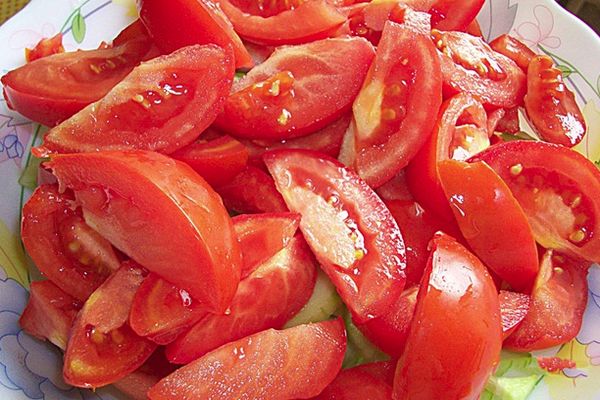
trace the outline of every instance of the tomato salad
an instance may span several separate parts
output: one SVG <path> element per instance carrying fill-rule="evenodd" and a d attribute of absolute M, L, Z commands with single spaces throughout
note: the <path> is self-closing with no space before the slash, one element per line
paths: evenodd
<path fill-rule="evenodd" d="M 46 280 L 32 283 L 29 302 L 20 320 L 23 330 L 64 350 L 63 377 L 68 384 L 87 389 L 113 384 L 134 399 L 395 399 L 478 399 L 498 367 L 502 349 L 525 353 L 566 343 L 579 332 L 587 299 L 587 269 L 600 258 L 600 169 L 572 149 L 587 132 L 582 114 L 553 59 L 537 55 L 509 34 L 486 43 L 475 19 L 483 0 L 393 0 L 364 2 L 349 0 L 259 1 L 241 0 L 139 0 L 139 18 L 110 42 L 95 50 L 64 52 L 60 36 L 46 39 L 28 53 L 28 63 L 2 76 L 4 97 L 11 108 L 50 128 L 34 152 L 46 177 L 24 206 L 21 235 L 25 248 Z M 520 141 L 520 114 L 528 119 L 536 137 Z M 543 360 L 554 371 L 574 366 L 569 360 Z"/>

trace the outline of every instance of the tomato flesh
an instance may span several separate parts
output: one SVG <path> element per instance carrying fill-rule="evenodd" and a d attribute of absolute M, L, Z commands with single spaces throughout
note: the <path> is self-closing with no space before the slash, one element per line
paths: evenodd
<path fill-rule="evenodd" d="M 529 311 L 531 300 L 530 296 L 526 294 L 503 290 L 501 290 L 499 294 L 503 335 L 504 340 L 511 335 L 523 321 Z"/>
<path fill-rule="evenodd" d="M 373 400 L 388 400 L 392 399 L 392 385 L 387 383 L 384 379 L 378 378 L 367 372 L 359 367 L 355 367 L 350 369 L 345 369 L 340 372 L 333 382 L 328 385 L 314 400 L 335 400 L 339 399 L 350 400 L 362 400 L 366 399 Z"/>
<path fill-rule="evenodd" d="M 64 52 L 64 48 L 62 42 L 62 33 L 58 33 L 54 37 L 41 39 L 33 49 L 25 48 L 25 55 L 27 62 L 30 62 L 47 56 Z"/>
<path fill-rule="evenodd" d="M 528 67 L 531 61 L 536 55 L 529 47 L 514 37 L 507 34 L 503 34 L 490 42 L 490 47 L 495 51 L 511 59 L 527 74 Z"/>
<path fill-rule="evenodd" d="M 157 349 L 152 355 L 140 368 L 113 384 L 117 389 L 127 395 L 132 400 L 147 400 L 147 393 L 149 389 L 162 379 L 174 371 L 175 367 L 166 360 L 164 353 L 161 349 Z"/>

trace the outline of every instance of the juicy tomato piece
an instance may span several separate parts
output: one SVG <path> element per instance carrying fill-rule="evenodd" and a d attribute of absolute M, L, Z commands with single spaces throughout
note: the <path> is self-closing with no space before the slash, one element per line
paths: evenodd
<path fill-rule="evenodd" d="M 222 137 L 208 141 L 197 141 L 171 154 L 171 157 L 184 162 L 190 166 L 208 182 L 212 186 L 216 186 L 223 185 L 229 182 L 237 175 L 244 170 L 248 159 L 248 151 L 244 145 L 238 141 L 228 136 Z"/>
<path fill-rule="evenodd" d="M 371 186 L 378 187 L 389 180 L 408 164 L 430 135 L 435 122 L 431 115 L 437 113 L 441 102 L 441 76 L 438 58 L 434 47 L 428 38 L 400 25 L 388 21 L 385 26 L 376 56 L 361 90 L 353 105 L 354 120 L 356 124 L 354 135 L 354 166 L 359 175 Z"/>
<path fill-rule="evenodd" d="M 419 4 L 428 4 L 429 10 L 422 10 L 432 14 L 432 26 L 440 30 L 447 31 L 462 31 L 468 28 L 473 22 L 486 1 L 482 0 L 411 0 L 408 5 L 414 5 L 415 9 L 420 9 Z"/>
<path fill-rule="evenodd" d="M 364 364 L 358 366 L 354 368 L 355 370 L 367 373 L 375 378 L 383 381 L 390 385 L 393 385 L 394 375 L 395 377 L 396 364 L 397 364 L 396 360 L 392 360 L 388 361 L 381 361 Z"/>
<path fill-rule="evenodd" d="M 576 362 L 572 360 L 564 359 L 557 357 L 538 357 L 537 360 L 539 367 L 551 373 L 561 372 L 565 369 L 572 368 L 576 368 Z"/>
<path fill-rule="evenodd" d="M 582 155 L 565 147 L 537 141 L 512 141 L 493 146 L 474 157 L 471 161 L 484 161 L 494 169 L 507 184 L 525 212 L 528 218 L 537 242 L 545 248 L 556 249 L 591 261 L 600 260 L 600 200 L 600 172 L 596 166 Z"/>
<path fill-rule="evenodd" d="M 154 352 L 156 345 L 149 341 L 138 336 L 132 331 L 127 322 L 129 311 L 135 292 L 143 280 L 143 271 L 134 263 L 126 262 L 90 296 L 79 313 L 73 326 L 66 350 L 63 371 L 64 381 L 76 387 L 96 388 L 112 383 L 126 376 L 142 365 Z"/>
<path fill-rule="evenodd" d="M 220 110 L 230 89 L 234 72 L 232 54 L 214 45 L 185 47 L 169 55 L 159 57 L 138 66 L 122 81 L 113 88 L 103 99 L 91 104 L 47 133 L 42 147 L 36 149 L 36 155 L 44 155 L 50 152 L 90 152 L 104 150 L 129 150 L 133 149 L 150 150 L 170 153 L 191 143 L 211 124 Z"/>
<path fill-rule="evenodd" d="M 267 174 L 261 170 L 255 167 L 247 166 L 247 168 L 238 175 L 229 183 L 216 189 L 220 196 L 221 196 L 226 207 L 241 213 L 276 213 L 289 211 L 286 205 L 276 188 L 273 179 Z"/>
<path fill-rule="evenodd" d="M 438 164 L 440 179 L 447 198 L 463 236 L 471 248 L 484 264 L 517 291 L 530 291 L 536 278 L 539 268 L 537 246 L 526 215 L 508 187 L 492 168 L 483 162 L 468 163 L 446 159 Z"/>
<path fill-rule="evenodd" d="M 103 49 L 60 53 L 38 59 L 9 72 L 1 78 L 4 96 L 8 106 L 31 120 L 51 127 L 67 119 L 88 105 L 102 98 L 140 62 L 153 44 L 148 38 L 129 41 L 119 46 Z"/>
<path fill-rule="evenodd" d="M 479 24 L 477 20 L 473 19 L 465 29 L 465 32 L 473 36 L 479 37 L 483 38 L 483 33 Z M 498 51 L 495 49 L 494 49 L 494 50 Z"/>
<path fill-rule="evenodd" d="M 66 348 L 70 330 L 78 312 L 82 305 L 80 301 L 65 292 L 50 281 L 37 281 L 31 283 L 28 303 L 19 320 L 20 325 L 25 332 L 41 340 L 47 340 L 49 341 L 64 351 Z"/>
<path fill-rule="evenodd" d="M 338 375 L 318 396 L 314 397 L 314 400 L 375 400 L 392 400 L 392 385 L 388 383 L 384 380 L 373 375 L 363 369 L 360 366 L 342 370 Z"/>
<path fill-rule="evenodd" d="M 234 84 L 231 94 L 226 103 L 223 113 L 217 118 L 216 123 L 219 128 L 233 135 L 246 138 L 278 140 L 307 135 L 320 129 L 339 118 L 348 111 L 361 86 L 374 54 L 373 48 L 366 40 L 359 38 L 336 38 L 317 41 L 302 45 L 278 48 L 264 63 L 256 67 Z"/>
<path fill-rule="evenodd" d="M 371 319 L 362 324 L 356 324 L 357 328 L 374 344 L 386 353 L 395 358 L 399 358 L 404 350 L 415 308 L 417 300 L 418 286 L 415 286 L 404 291 L 395 304 L 390 309 L 388 313 L 380 317 Z"/>
<path fill-rule="evenodd" d="M 169 363 L 161 349 L 157 349 L 152 355 L 140 368 L 113 384 L 117 389 L 127 395 L 132 400 L 147 400 L 147 394 L 148 390 L 162 379 L 170 374 L 175 370 L 175 366 Z"/>
<path fill-rule="evenodd" d="M 488 113 L 488 135 L 491 137 L 496 132 L 515 134 L 521 131 L 520 125 L 518 107 L 512 107 L 514 108 L 502 109 L 503 108 L 497 109 Z"/>
<path fill-rule="evenodd" d="M 438 50 L 441 65 L 444 84 L 444 93 L 448 96 L 461 92 L 467 93 L 493 108 L 502 107 L 507 108 L 514 107 L 522 103 L 526 88 L 526 76 L 513 60 L 491 49 L 489 45 L 480 38 L 461 32 L 443 32 L 433 29 L 431 37 Z"/>
<path fill-rule="evenodd" d="M 588 293 L 587 282 L 587 265 L 548 250 L 541 260 L 540 272 L 536 280 L 532 294 L 529 310 L 523 321 L 511 335 L 504 342 L 505 347 L 512 350 L 529 352 L 546 348 L 565 343 L 575 338 L 581 327 L 584 312 L 587 302 Z"/>
<path fill-rule="evenodd" d="M 66 193 L 61 194 L 57 185 L 44 185 L 37 188 L 23 208 L 21 235 L 25 248 L 41 273 L 49 279 L 63 291 L 79 300 L 86 300 L 89 296 L 111 273 L 119 267 L 119 261 L 110 243 L 85 223 L 80 210 L 75 208 L 74 198 Z"/>
<path fill-rule="evenodd" d="M 239 35 L 247 41 L 260 44 L 272 45 L 295 44 L 304 43 L 328 37 L 334 32 L 336 28 L 346 21 L 346 17 L 330 2 L 323 0 L 313 0 L 275 1 L 267 3 L 243 0 L 221 0 L 219 4 Z"/>
<path fill-rule="evenodd" d="M 141 20 L 156 43 L 165 53 L 170 53 L 182 47 L 197 44 L 215 44 L 223 48 L 232 47 L 235 58 L 235 68 L 251 68 L 253 64 L 252 59 L 228 19 L 223 13 L 218 5 L 209 0 L 173 0 L 166 3 L 161 0 L 141 0 L 137 2 Z"/>
<path fill-rule="evenodd" d="M 192 398 L 212 398 L 226 400 L 235 400 L 246 397 L 279 400 L 313 397 L 320 393 L 335 377 L 340 370 L 346 348 L 346 336 L 343 321 L 339 318 L 331 321 L 302 325 L 280 331 L 270 329 L 224 345 L 176 371 L 161 381 L 148 392 L 148 399 L 153 400 L 160 400 Z"/>
<path fill-rule="evenodd" d="M 241 264 L 241 255 L 230 218 L 219 197 L 204 180 L 185 164 L 154 152 L 135 151 L 131 152 L 105 152 L 54 156 L 48 164 L 61 185 L 73 189 L 76 198 L 81 205 L 86 222 L 123 252 L 148 269 L 185 290 L 212 310 L 219 312 L 226 310 L 235 292 L 239 279 Z"/>
<path fill-rule="evenodd" d="M 512 334 L 523 321 L 529 311 L 531 299 L 529 295 L 505 290 L 501 290 L 499 293 L 499 297 L 501 316 L 503 334 L 503 338 L 505 339 Z"/>
<path fill-rule="evenodd" d="M 26 48 L 25 53 L 26 61 L 29 62 L 48 56 L 55 54 L 62 53 L 65 51 L 62 42 L 62 33 L 59 33 L 54 36 L 50 38 L 44 38 L 39 41 L 33 49 Z"/>
<path fill-rule="evenodd" d="M 388 209 L 371 188 L 354 173 L 337 161 L 320 154 L 304 150 L 276 150 L 264 155 L 264 161 L 287 205 L 291 211 L 301 214 L 300 228 L 309 245 L 355 319 L 360 322 L 385 314 L 400 295 L 405 283 L 405 248 L 401 232 Z"/>
<path fill-rule="evenodd" d="M 454 218 L 444 193 L 439 179 L 438 162 L 443 160 L 450 159 L 464 160 L 470 156 L 490 146 L 487 129 L 487 117 L 484 109 L 480 102 L 466 94 L 458 94 L 444 102 L 439 112 L 433 133 L 406 169 L 406 179 L 409 187 L 416 199 L 424 208 L 433 212 L 445 221 L 453 222 Z"/>
<path fill-rule="evenodd" d="M 401 170 L 394 178 L 387 182 L 383 185 L 376 189 L 376 193 L 380 196 L 382 200 L 387 203 L 388 202 L 398 200 L 404 202 L 413 202 L 414 198 L 408 187 L 406 180 L 405 174 L 405 170 Z M 388 206 L 389 209 L 389 203 Z"/>
<path fill-rule="evenodd" d="M 572 91 L 567 88 L 563 80 L 562 72 L 555 65 L 551 58 L 547 56 L 536 56 L 530 62 L 527 74 L 527 93 L 525 97 L 525 109 L 528 117 L 537 133 L 543 140 L 572 148 L 582 140 L 586 132 L 586 123 Z"/>
<path fill-rule="evenodd" d="M 503 34 L 489 43 L 490 47 L 495 51 L 511 59 L 526 73 L 531 60 L 537 55 L 529 47 L 514 37 L 507 34 Z"/>
<path fill-rule="evenodd" d="M 432 241 L 432 253 L 419 292 L 414 317 L 404 352 L 398 363 L 394 384 L 394 399 L 403 400 L 435 399 L 439 398 L 466 399 L 478 399 L 489 377 L 493 372 L 499 359 L 502 342 L 502 334 L 499 302 L 496 288 L 484 265 L 472 254 L 449 236 L 441 234 Z"/>
<path fill-rule="evenodd" d="M 310 250 L 301 236 L 296 236 L 285 248 L 261 265 L 241 282 L 227 314 L 223 315 L 207 315 L 175 341 L 167 346 L 166 353 L 170 363 L 185 364 L 222 345 L 266 329 L 273 328 L 280 329 L 294 315 L 301 310 L 311 296 L 315 284 L 317 267 Z"/>

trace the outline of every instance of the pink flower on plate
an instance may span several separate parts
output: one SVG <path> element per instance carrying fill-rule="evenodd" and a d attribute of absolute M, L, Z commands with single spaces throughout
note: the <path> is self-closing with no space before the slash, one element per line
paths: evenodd
<path fill-rule="evenodd" d="M 555 49 L 561 45 L 560 37 L 551 35 L 554 25 L 554 17 L 548 6 L 539 5 L 534 8 L 533 12 L 536 22 L 530 22 L 530 21 L 522 23 L 515 29 L 516 36 L 522 41 L 530 47 L 535 47 L 538 45 Z"/>
<path fill-rule="evenodd" d="M 11 49 L 17 49 L 32 48 L 42 39 L 51 37 L 58 33 L 58 29 L 53 24 L 45 23 L 35 30 L 31 29 L 24 29 L 16 31 L 9 37 L 9 42 L 8 44 Z"/>

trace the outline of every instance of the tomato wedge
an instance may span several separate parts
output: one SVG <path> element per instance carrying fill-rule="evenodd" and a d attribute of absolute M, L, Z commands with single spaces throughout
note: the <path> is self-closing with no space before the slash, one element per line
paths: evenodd
<path fill-rule="evenodd" d="M 127 324 L 128 313 L 136 290 L 143 280 L 143 271 L 134 263 L 126 262 L 90 296 L 79 313 L 72 329 L 66 350 L 63 371 L 64 381 L 76 387 L 96 388 L 112 383 L 126 376 L 144 363 L 151 356 L 157 345 L 136 335 Z"/>
<path fill-rule="evenodd" d="M 152 355 L 140 368 L 113 384 L 117 389 L 127 395 L 132 400 L 147 400 L 147 395 L 148 390 L 162 379 L 174 371 L 175 367 L 166 360 L 164 353 L 161 349 L 157 349 Z"/>
<path fill-rule="evenodd" d="M 543 140 L 569 147 L 573 147 L 582 140 L 586 132 L 586 123 L 572 91 L 567 88 L 563 80 L 562 72 L 556 68 L 552 59 L 547 56 L 536 56 L 531 60 L 527 73 L 527 93 L 525 97 L 525 109 L 528 117 L 537 133 Z"/>
<path fill-rule="evenodd" d="M 536 55 L 529 47 L 514 37 L 504 33 L 489 43 L 490 47 L 495 51 L 511 59 L 527 74 L 528 67 L 531 61 Z"/>
<path fill-rule="evenodd" d="M 360 322 L 385 314 L 401 293 L 405 282 L 405 249 L 401 232 L 388 209 L 371 188 L 354 173 L 337 161 L 321 154 L 303 150 L 276 150 L 264 155 L 264 161 L 273 177 L 277 187 L 291 211 L 301 214 L 300 228 L 317 259 L 334 284 L 355 319 Z"/>
<path fill-rule="evenodd" d="M 559 250 L 592 261 L 600 260 L 600 199 L 600 172 L 596 166 L 582 155 L 565 147 L 537 141 L 512 141 L 493 146 L 474 157 L 471 161 L 484 161 L 493 168 L 509 187 L 527 216 L 537 242 L 546 248 Z"/>
<path fill-rule="evenodd" d="M 483 6 L 485 2 L 484 0 L 410 0 L 409 5 L 414 4 L 416 9 L 420 9 L 419 5 L 423 3 L 428 3 L 429 10 L 422 10 L 429 12 L 432 16 L 432 27 L 440 30 L 447 31 L 463 31 L 469 27 Z"/>
<path fill-rule="evenodd" d="M 359 38 L 336 38 L 322 40 L 296 46 L 280 47 L 262 64 L 251 70 L 246 76 L 235 83 L 222 113 L 216 120 L 217 127 L 234 136 L 255 139 L 278 140 L 307 135 L 320 129 L 339 118 L 350 109 L 351 104 L 358 92 L 371 62 L 374 52 L 373 48 L 366 40 Z"/>
<path fill-rule="evenodd" d="M 317 396 L 312 399 L 317 400 L 377 400 L 392 400 L 392 385 L 388 383 L 384 380 L 369 373 L 360 366 L 342 370 L 334 380 Z"/>
<path fill-rule="evenodd" d="M 84 221 L 80 210 L 75 208 L 74 198 L 66 193 L 60 194 L 57 185 L 42 185 L 36 189 L 24 207 L 21 234 L 24 246 L 39 270 L 63 291 L 79 300 L 85 301 L 89 296 L 111 273 L 119 267 L 119 261 L 110 243 L 87 225 Z"/>
<path fill-rule="evenodd" d="M 240 68 L 251 68 L 253 64 L 252 59 L 228 19 L 223 13 L 217 4 L 209 0 L 172 0 L 168 2 L 161 0 L 141 0 L 137 2 L 141 20 L 156 43 L 164 52 L 169 53 L 186 46 L 197 44 L 216 44 L 223 48 L 232 47 L 235 58 L 235 67 Z"/>
<path fill-rule="evenodd" d="M 499 294 L 503 335 L 504 340 L 505 339 L 510 336 L 524 320 L 529 310 L 531 301 L 530 296 L 526 294 L 503 290 L 501 290 Z"/>
<path fill-rule="evenodd" d="M 241 264 L 241 255 L 230 218 L 219 197 L 202 178 L 186 165 L 155 152 L 136 151 L 132 152 L 108 152 L 62 155 L 55 155 L 48 164 L 62 186 L 73 189 L 77 201 L 81 203 L 85 220 L 119 249 L 145 267 L 183 289 L 215 312 L 225 312 L 234 294 L 239 280 Z"/>
<path fill-rule="evenodd" d="M 471 253 L 449 236 L 441 234 L 432 241 L 432 253 L 419 292 L 415 312 L 404 352 L 398 363 L 394 383 L 394 399 L 401 400 L 438 399 L 478 399 L 489 377 L 493 373 L 499 358 L 502 342 L 502 334 L 499 302 L 496 288 L 484 265 Z"/>
<path fill-rule="evenodd" d="M 542 258 L 540 269 L 531 297 L 529 310 L 523 321 L 517 328 L 504 342 L 505 347 L 512 350 L 526 352 L 543 349 L 568 342 L 576 336 L 580 329 L 588 297 L 587 278 L 587 265 L 551 251 L 547 251 Z"/>
<path fill-rule="evenodd" d="M 496 173 L 484 162 L 468 163 L 446 159 L 437 165 L 442 185 L 459 227 L 470 247 L 483 263 L 517 291 L 530 291 L 537 275 L 539 268 L 537 246 L 526 215 L 508 187 Z"/>
<path fill-rule="evenodd" d="M 385 25 L 374 62 L 360 92 L 353 105 L 354 120 L 356 124 L 354 135 L 354 166 L 359 175 L 372 187 L 377 187 L 389 180 L 408 164 L 430 135 L 435 122 L 431 115 L 437 113 L 441 102 L 441 76 L 435 48 L 427 37 L 395 23 L 387 21 Z"/>
<path fill-rule="evenodd" d="M 27 62 L 31 62 L 44 57 L 49 56 L 54 54 L 63 53 L 65 50 L 62 43 L 63 38 L 62 33 L 59 33 L 54 36 L 49 38 L 44 38 L 39 41 L 33 49 L 25 48 L 25 57 Z"/>
<path fill-rule="evenodd" d="M 36 148 L 35 154 L 45 156 L 49 152 L 88 152 L 104 150 L 127 150 L 134 149 L 151 150 L 170 153 L 193 142 L 203 130 L 211 124 L 218 113 L 230 88 L 234 72 L 233 60 L 230 53 L 213 45 L 185 47 L 167 56 L 162 56 L 142 64 L 136 68 L 101 100 L 88 106 L 47 133 L 42 148 Z"/>
<path fill-rule="evenodd" d="M 337 318 L 331 321 L 302 325 L 280 331 L 270 329 L 225 345 L 181 368 L 161 381 L 148 392 L 148 399 L 153 400 L 198 399 L 211 398 L 223 400 L 237 400 L 242 398 L 282 400 L 313 397 L 319 394 L 335 377 L 340 370 L 346 347 L 346 338 L 343 321 Z"/>

